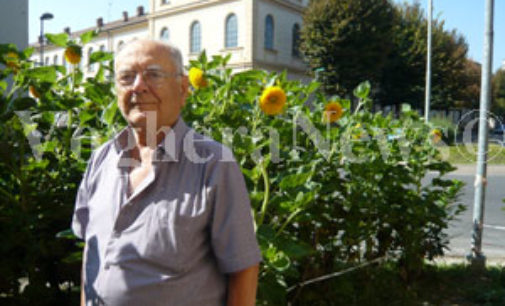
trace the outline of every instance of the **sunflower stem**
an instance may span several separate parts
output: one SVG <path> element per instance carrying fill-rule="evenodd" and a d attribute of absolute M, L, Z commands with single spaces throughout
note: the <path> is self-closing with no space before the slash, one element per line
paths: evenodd
<path fill-rule="evenodd" d="M 261 173 L 263 178 L 264 186 L 264 194 L 263 201 L 260 213 L 260 217 L 257 224 L 257 228 L 263 224 L 267 209 L 269 202 L 270 184 L 268 175 L 267 170 L 263 162 L 261 164 Z"/>

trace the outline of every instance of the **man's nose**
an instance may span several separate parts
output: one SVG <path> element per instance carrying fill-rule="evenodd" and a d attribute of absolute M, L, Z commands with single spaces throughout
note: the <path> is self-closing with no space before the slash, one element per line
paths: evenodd
<path fill-rule="evenodd" d="M 132 89 L 136 91 L 147 91 L 148 87 L 143 75 L 142 72 L 138 72 L 132 85 Z"/>

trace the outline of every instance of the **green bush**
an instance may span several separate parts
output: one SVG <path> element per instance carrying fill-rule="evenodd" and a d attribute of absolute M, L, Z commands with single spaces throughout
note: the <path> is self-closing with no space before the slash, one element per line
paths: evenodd
<path fill-rule="evenodd" d="M 76 305 L 79 298 L 81 248 L 68 232 L 61 232 L 69 228 L 76 192 L 93 145 L 103 142 L 113 133 L 117 122 L 121 122 L 112 90 L 112 85 L 105 76 L 107 71 L 112 71 L 112 64 L 105 62 L 112 59 L 112 55 L 102 52 L 94 52 L 93 59 L 101 63 L 95 78 L 84 80 L 82 72 L 76 67 L 68 72 L 63 66 L 38 67 L 28 60 L 34 49 L 19 50 L 13 45 L 0 45 L 0 62 L 6 67 L 0 71 L 0 153 L 2 157 L 0 163 L 0 191 L 1 195 L 0 209 L 1 213 L 0 234 L 2 238 L 0 272 L 0 299 L 2 305 Z M 65 37 L 59 37 L 62 44 L 72 43 Z M 91 38 L 91 33 L 82 36 L 83 42 Z M 12 85 L 8 86 L 6 78 L 12 79 Z M 19 290 L 21 284 L 25 285 L 23 292 Z"/>
<path fill-rule="evenodd" d="M 370 112 L 369 83 L 363 83 L 353 91 L 359 106 L 354 111 L 350 110 L 351 101 L 322 95 L 316 82 L 304 85 L 296 81 L 287 81 L 285 74 L 268 73 L 264 71 L 247 71 L 234 74 L 226 66 L 226 58 L 214 57 L 210 62 L 203 53 L 197 61 L 190 62 L 192 66 L 204 71 L 207 86 L 195 90 L 188 100 L 184 116 L 198 130 L 232 147 L 248 183 L 259 240 L 264 258 L 260 277 L 259 298 L 262 303 L 277 305 L 302 298 L 298 290 L 287 295 L 287 288 L 305 280 L 339 270 L 346 266 L 387 256 L 396 256 L 403 277 L 408 281 L 419 273 L 424 258 L 430 259 L 443 253 L 448 241 L 443 231 L 463 207 L 453 204 L 463 183 L 442 179 L 443 175 L 454 169 L 450 164 L 441 160 L 438 150 L 433 144 L 431 128 L 423 123 L 416 113 L 405 107 L 399 120 Z M 284 111 L 277 115 L 266 115 L 260 106 L 262 98 L 273 87 L 284 89 L 287 99 Z M 335 102 L 343 107 L 343 115 L 334 122 L 324 122 L 325 110 Z M 439 174 L 430 184 L 424 186 L 421 182 L 429 170 Z"/>
<path fill-rule="evenodd" d="M 276 305 L 319 299 L 322 292 L 308 288 L 288 291 L 290 287 L 306 280 L 340 270 L 345 267 L 385 257 L 395 258 L 405 280 L 416 276 L 424 259 L 441 255 L 448 241 L 443 231 L 462 207 L 453 204 L 461 187 L 461 182 L 445 180 L 442 176 L 455 168 L 440 159 L 431 139 L 430 130 L 414 112 L 405 108 L 400 119 L 369 112 L 369 83 L 363 83 L 353 92 L 359 107 L 351 112 L 351 101 L 322 95 L 317 82 L 306 84 L 286 80 L 286 75 L 254 70 L 233 73 L 226 65 L 227 59 L 217 56 L 209 60 L 203 52 L 198 61 L 191 61 L 190 78 L 196 86 L 188 98 L 183 117 L 193 127 L 232 148 L 245 177 L 250 194 L 257 235 L 264 259 L 260 273 L 258 303 Z M 0 47 L 0 61 L 7 66 L 0 73 L 0 113 L 4 124 L 0 127 L 1 177 L 0 186 L 2 219 L 0 230 L 4 242 L 0 248 L 2 279 L 0 289 L 4 300 L 13 304 L 68 304 L 77 299 L 80 269 L 80 246 L 66 230 L 70 222 L 76 190 L 92 148 L 106 140 L 124 125 L 117 108 L 108 74 L 112 72 L 112 55 L 96 51 L 91 58 L 100 64 L 96 77 L 85 79 L 76 65 L 70 72 L 61 66 L 34 67 L 28 59 L 32 50 L 18 51 L 11 44 Z M 65 36 L 50 36 L 53 42 L 62 46 L 76 45 Z M 438 175 L 428 186 L 420 183 L 428 171 L 436 171 Z M 22 293 L 18 291 L 20 279 L 27 279 L 29 284 Z M 13 77 L 14 86 L 8 90 L 4 78 Z M 93 35 L 85 34 L 80 38 L 84 44 Z M 25 96 L 30 87 L 38 98 Z M 38 138 L 40 144 L 32 151 Z M 11 51 L 17 55 L 13 61 Z"/>

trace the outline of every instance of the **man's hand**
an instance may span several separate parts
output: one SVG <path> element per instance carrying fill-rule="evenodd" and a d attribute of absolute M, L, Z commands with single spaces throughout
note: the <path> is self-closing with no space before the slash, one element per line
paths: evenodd
<path fill-rule="evenodd" d="M 256 295 L 258 279 L 259 265 L 255 265 L 240 271 L 229 274 L 228 289 L 228 295 L 227 306 L 254 306 L 256 301 Z"/>

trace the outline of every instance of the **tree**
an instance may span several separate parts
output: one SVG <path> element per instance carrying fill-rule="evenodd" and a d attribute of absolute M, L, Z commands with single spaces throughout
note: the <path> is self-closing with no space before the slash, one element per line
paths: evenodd
<path fill-rule="evenodd" d="M 389 0 L 321 0 L 310 2 L 304 17 L 305 25 L 301 32 L 302 40 L 301 49 L 313 70 L 319 69 L 318 77 L 323 84 L 326 92 L 330 94 L 341 94 L 348 93 L 362 81 L 368 80 L 376 84 L 380 78 L 387 56 L 391 48 L 391 33 L 393 14 L 393 8 Z"/>
<path fill-rule="evenodd" d="M 305 14 L 305 25 L 302 31 L 302 51 L 313 69 L 320 71 L 318 75 L 327 94 L 347 94 L 361 81 L 370 80 L 374 88 L 374 96 L 381 105 L 398 105 L 409 102 L 413 107 L 422 109 L 424 104 L 427 44 L 427 21 L 424 12 L 418 3 L 413 5 L 405 4 L 393 6 L 388 0 L 321 0 L 311 2 Z M 432 35 L 432 90 L 431 107 L 437 109 L 448 109 L 453 107 L 471 105 L 475 103 L 475 92 L 479 85 L 475 67 L 467 58 L 467 45 L 463 36 L 455 31 L 445 30 L 444 20 L 434 20 Z"/>
<path fill-rule="evenodd" d="M 496 72 L 493 77 L 492 82 L 492 111 L 502 116 L 505 115 L 505 69 L 501 69 Z"/>
<path fill-rule="evenodd" d="M 394 24 L 392 32 L 393 48 L 388 56 L 381 81 L 381 89 L 377 95 L 382 105 L 397 105 L 406 102 L 417 108 L 423 108 L 424 103 L 427 47 L 427 22 L 424 12 L 418 3 L 413 5 L 403 4 L 395 7 L 394 18 Z M 467 86 L 475 85 L 474 70 L 470 69 L 466 56 L 468 47 L 463 36 L 454 31 L 448 31 L 444 29 L 444 21 L 434 20 L 432 28 L 432 87 L 431 104 L 432 108 L 446 109 L 454 106 L 468 98 Z"/>

